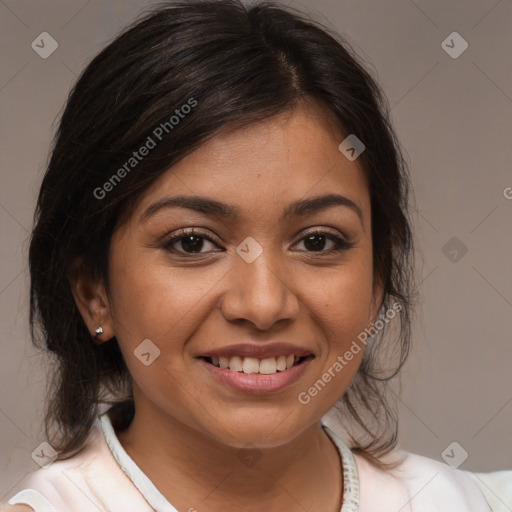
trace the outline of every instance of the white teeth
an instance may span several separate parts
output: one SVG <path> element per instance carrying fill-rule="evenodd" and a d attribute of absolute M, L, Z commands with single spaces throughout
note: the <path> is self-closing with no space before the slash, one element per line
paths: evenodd
<path fill-rule="evenodd" d="M 249 357 L 245 357 L 243 363 L 243 372 L 247 374 L 251 374 L 260 372 L 259 371 L 260 367 L 258 359 Z"/>
<path fill-rule="evenodd" d="M 268 358 L 262 360 L 259 365 L 259 373 L 264 374 L 272 374 L 276 373 L 276 359 L 274 358 Z"/>
<path fill-rule="evenodd" d="M 242 372 L 246 374 L 257 374 L 270 375 L 290 368 L 301 359 L 292 354 L 287 356 L 282 355 L 275 357 L 271 357 L 260 360 L 253 357 L 243 357 L 237 356 L 229 357 L 211 357 L 211 363 L 215 366 L 233 371 Z"/>
<path fill-rule="evenodd" d="M 286 356 L 279 356 L 276 361 L 276 368 L 278 371 L 282 371 L 286 369 L 287 365 L 287 360 Z"/>
<path fill-rule="evenodd" d="M 233 356 L 229 361 L 229 369 L 235 371 L 239 371 L 239 372 L 243 370 L 243 361 L 240 357 L 236 356 Z"/>

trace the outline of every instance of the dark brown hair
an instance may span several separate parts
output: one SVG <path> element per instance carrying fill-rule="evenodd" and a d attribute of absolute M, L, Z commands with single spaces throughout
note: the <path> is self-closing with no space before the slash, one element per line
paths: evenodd
<path fill-rule="evenodd" d="M 408 214 L 409 174 L 389 120 L 389 107 L 375 80 L 359 61 L 349 44 L 333 31 L 297 11 L 269 2 L 247 6 L 238 0 L 191 0 L 157 5 L 121 33 L 88 64 L 71 91 L 56 134 L 49 162 L 39 193 L 29 254 L 31 284 L 30 317 L 32 341 L 52 354 L 56 367 L 50 386 L 46 425 L 47 436 L 55 425 L 60 435 L 51 441 L 63 459 L 80 450 L 102 403 L 114 404 L 117 426 L 128 425 L 134 413 L 130 377 L 115 338 L 96 346 L 72 298 L 69 277 L 79 272 L 101 279 L 109 292 L 108 258 L 112 234 L 123 223 L 142 194 L 163 172 L 221 130 L 247 125 L 288 111 L 301 104 L 312 103 L 321 107 L 345 135 L 354 134 L 367 146 L 359 158 L 367 179 L 371 201 L 374 274 L 385 286 L 381 312 L 397 301 L 401 305 L 396 336 L 384 337 L 388 324 L 368 346 L 362 364 L 339 405 L 347 420 L 354 420 L 362 435 L 352 435 L 353 448 L 375 463 L 396 445 L 397 417 L 387 398 L 387 383 L 401 368 L 409 352 L 413 282 L 413 247 Z M 119 181 L 112 178 L 153 133 L 167 121 L 167 131 L 153 150 Z M 195 107 L 170 128 L 170 119 L 185 103 Z M 391 353 L 395 363 L 387 371 L 383 366 Z"/>

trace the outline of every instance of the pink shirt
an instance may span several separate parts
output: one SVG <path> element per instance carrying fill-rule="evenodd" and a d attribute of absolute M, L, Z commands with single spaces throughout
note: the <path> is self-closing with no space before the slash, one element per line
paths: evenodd
<path fill-rule="evenodd" d="M 37 512 L 67 512 L 71 510 L 83 512 L 177 512 L 124 450 L 116 436 L 107 414 L 103 414 L 95 423 L 81 453 L 65 461 L 57 461 L 28 475 L 18 486 L 8 504 L 27 504 Z M 343 464 L 344 486 L 344 499 L 340 512 L 491 512 L 490 508 L 480 489 L 467 472 L 455 469 L 445 464 L 422 456 L 396 450 L 393 455 L 405 455 L 405 460 L 393 471 L 378 470 L 363 458 L 353 453 L 332 430 L 323 424 L 324 429 L 339 450 Z"/>

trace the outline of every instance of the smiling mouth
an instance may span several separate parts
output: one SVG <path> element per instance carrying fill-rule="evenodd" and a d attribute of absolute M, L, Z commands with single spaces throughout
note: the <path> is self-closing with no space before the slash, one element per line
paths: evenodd
<path fill-rule="evenodd" d="M 215 367 L 240 373 L 251 374 L 270 375 L 283 372 L 308 360 L 313 359 L 313 355 L 301 357 L 292 354 L 287 356 L 284 355 L 262 359 L 251 357 L 242 357 L 238 356 L 228 357 L 212 357 L 204 356 L 199 358 Z"/>

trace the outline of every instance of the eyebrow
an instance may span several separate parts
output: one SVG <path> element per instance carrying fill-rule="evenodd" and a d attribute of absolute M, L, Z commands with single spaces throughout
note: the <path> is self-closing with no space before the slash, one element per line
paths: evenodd
<path fill-rule="evenodd" d="M 140 218 L 141 223 L 163 209 L 180 207 L 209 215 L 216 216 L 235 221 L 240 217 L 240 212 L 233 206 L 209 198 L 198 196 L 192 196 L 178 195 L 180 196 L 164 197 L 149 206 L 142 214 Z M 344 196 L 337 194 L 330 194 L 299 200 L 289 205 L 285 210 L 282 216 L 281 220 L 288 220 L 294 217 L 298 217 L 313 213 L 336 206 L 340 206 L 350 209 L 356 213 L 363 225 L 363 216 L 360 207 L 352 200 Z"/>

